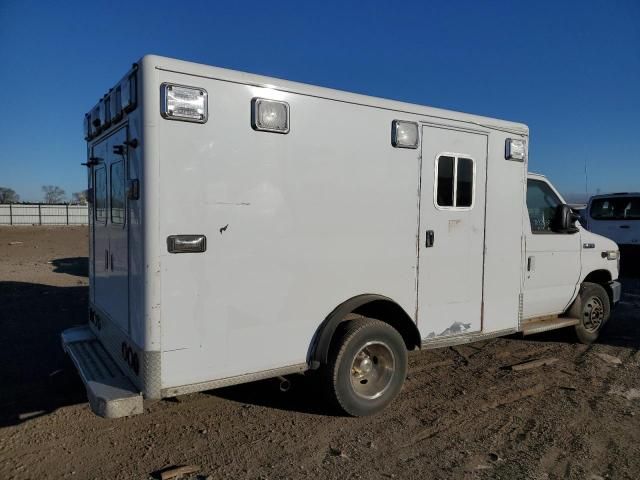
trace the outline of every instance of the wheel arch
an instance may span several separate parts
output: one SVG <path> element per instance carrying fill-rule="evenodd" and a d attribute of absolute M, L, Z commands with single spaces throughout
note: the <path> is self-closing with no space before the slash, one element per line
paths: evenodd
<path fill-rule="evenodd" d="M 379 294 L 363 294 L 351 298 L 338 305 L 325 319 L 316 331 L 309 353 L 309 365 L 313 368 L 317 368 L 322 364 L 327 364 L 331 343 L 338 325 L 347 320 L 350 314 L 358 315 L 383 321 L 397 330 L 403 338 L 408 350 L 412 350 L 416 347 L 420 348 L 421 344 L 420 334 L 416 324 L 401 306 L 390 298 Z"/>
<path fill-rule="evenodd" d="M 572 317 L 578 318 L 580 307 L 582 300 L 581 293 L 583 283 L 593 283 L 602 286 L 606 291 L 609 298 L 610 307 L 613 307 L 613 292 L 610 283 L 612 279 L 611 271 L 604 269 L 598 269 L 592 271 L 583 278 L 572 301 L 566 311 L 569 316 Z"/>
<path fill-rule="evenodd" d="M 586 282 L 598 284 L 604 288 L 608 295 L 611 306 L 613 306 L 613 293 L 610 284 L 612 280 L 612 276 L 610 271 L 605 269 L 599 269 L 591 272 L 583 279 L 583 283 Z"/>

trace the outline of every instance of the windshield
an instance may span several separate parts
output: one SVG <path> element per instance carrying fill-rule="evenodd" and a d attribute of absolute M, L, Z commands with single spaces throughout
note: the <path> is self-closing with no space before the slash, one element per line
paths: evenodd
<path fill-rule="evenodd" d="M 640 197 L 612 197 L 608 198 L 599 198 L 592 201 L 590 212 L 591 219 L 600 220 L 640 220 Z"/>

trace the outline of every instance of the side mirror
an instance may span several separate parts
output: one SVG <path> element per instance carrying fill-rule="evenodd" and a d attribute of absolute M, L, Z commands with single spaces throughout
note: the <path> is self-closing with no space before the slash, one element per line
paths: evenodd
<path fill-rule="evenodd" d="M 562 204 L 557 207 L 556 216 L 554 224 L 555 226 L 554 231 L 561 233 L 571 234 L 576 233 L 580 230 L 575 226 L 575 222 L 579 219 L 579 215 L 573 211 L 569 205 Z"/>

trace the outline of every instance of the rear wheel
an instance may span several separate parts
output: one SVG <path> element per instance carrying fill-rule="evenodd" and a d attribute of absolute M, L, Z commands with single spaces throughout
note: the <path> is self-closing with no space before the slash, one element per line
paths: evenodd
<path fill-rule="evenodd" d="M 381 321 L 370 319 L 359 319 L 345 322 L 339 326 L 330 353 L 330 361 L 326 369 L 326 376 L 328 391 L 333 403 L 346 413 L 353 416 L 364 416 L 376 413 L 385 408 L 400 392 L 406 375 L 407 365 L 407 350 L 402 336 L 391 326 Z"/>
<path fill-rule="evenodd" d="M 596 341 L 602 328 L 609 318 L 610 314 L 610 301 L 608 293 L 601 285 L 588 282 L 584 282 L 581 287 L 579 299 L 580 299 L 580 305 L 575 305 L 571 312 L 580 319 L 580 323 L 574 327 L 578 338 L 581 343 L 589 344 Z"/>

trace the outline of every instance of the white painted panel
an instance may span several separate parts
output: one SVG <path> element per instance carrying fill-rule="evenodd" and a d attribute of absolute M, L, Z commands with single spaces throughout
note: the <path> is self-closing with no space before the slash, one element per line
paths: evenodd
<path fill-rule="evenodd" d="M 520 302 L 520 294 L 522 290 L 523 248 L 523 215 L 526 211 L 525 200 L 526 174 L 526 163 L 504 159 L 505 142 L 507 138 L 524 138 L 499 131 L 492 131 L 489 140 L 487 168 L 484 289 L 483 331 L 488 332 L 517 328 Z"/>
<path fill-rule="evenodd" d="M 580 275 L 580 233 L 570 235 L 527 235 L 526 244 L 527 249 L 526 255 L 533 258 L 532 270 L 525 273 L 524 313 L 522 317 L 528 318 L 550 314 L 561 313 L 566 309 L 576 290 Z"/>
<path fill-rule="evenodd" d="M 523 318 L 529 318 L 551 314 L 562 313 L 569 305 L 577 289 L 581 272 L 581 236 L 580 232 L 572 234 L 546 233 L 532 233 L 528 211 L 525 216 L 526 250 L 524 292 L 524 307 Z M 559 194 L 543 177 L 538 177 L 532 180 L 542 182 L 552 188 L 561 203 L 565 203 Z"/>
<path fill-rule="evenodd" d="M 422 179 L 420 213 L 419 275 L 418 290 L 420 331 L 425 339 L 481 331 L 484 236 L 484 220 L 487 140 L 485 135 L 443 128 L 424 127 L 422 145 Z M 436 167 L 440 156 L 450 158 L 459 157 L 473 160 L 475 172 L 474 200 L 471 208 L 439 207 L 434 192 L 437 188 Z M 434 238 L 433 246 L 426 248 L 426 231 L 433 231 Z"/>
<path fill-rule="evenodd" d="M 304 362 L 315 330 L 333 308 L 349 298 L 362 293 L 377 293 L 391 297 L 412 315 L 416 306 L 415 283 L 419 150 L 394 149 L 390 143 L 391 122 L 399 113 L 334 101 L 194 77 L 164 73 L 161 80 L 206 88 L 209 95 L 209 121 L 203 125 L 165 120 L 158 122 L 161 218 L 160 238 L 179 233 L 207 235 L 208 246 L 205 254 L 174 254 L 162 253 L 162 334 L 163 356 L 163 386 L 200 381 Z M 250 103 L 253 96 L 286 100 L 291 106 L 291 132 L 286 135 L 252 131 L 250 124 Z"/>

